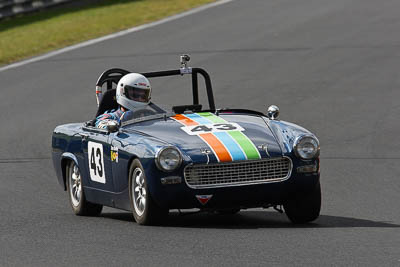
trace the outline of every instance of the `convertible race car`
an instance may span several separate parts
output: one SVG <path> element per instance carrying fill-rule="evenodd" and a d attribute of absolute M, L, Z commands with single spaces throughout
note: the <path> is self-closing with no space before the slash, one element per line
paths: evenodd
<path fill-rule="evenodd" d="M 291 123 L 278 120 L 279 110 L 276 106 L 270 106 L 266 114 L 257 111 L 241 109 L 216 109 L 210 77 L 204 69 L 187 67 L 190 56 L 182 55 L 180 69 L 142 73 L 147 78 L 190 75 L 192 80 L 193 103 L 165 109 L 153 103 L 137 117 L 121 123 L 111 123 L 105 129 L 95 128 L 95 119 L 87 122 L 65 124 L 55 128 L 52 138 L 52 157 L 59 183 L 68 193 L 70 203 L 75 214 L 92 216 L 100 214 L 103 206 L 132 211 L 137 223 L 146 225 L 164 222 L 170 209 L 195 209 L 223 214 L 234 214 L 243 209 L 261 207 L 284 211 L 292 223 L 306 223 L 314 220 L 319 216 L 321 204 L 319 153 L 320 149 L 318 139 L 306 129 Z M 96 85 L 96 94 L 98 102 L 98 110 L 94 118 L 106 111 L 119 108 L 115 98 L 115 86 L 122 77 L 131 72 L 121 69 L 111 69 L 104 72 L 99 78 Z M 204 110 L 199 102 L 198 83 L 199 75 L 204 78 L 209 108 Z M 107 89 L 103 94 L 103 86 Z"/>

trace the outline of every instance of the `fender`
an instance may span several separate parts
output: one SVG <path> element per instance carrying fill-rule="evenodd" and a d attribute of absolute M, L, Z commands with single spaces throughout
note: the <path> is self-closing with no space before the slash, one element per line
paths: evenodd
<path fill-rule="evenodd" d="M 65 192 L 67 190 L 66 185 L 66 167 L 68 160 L 70 160 L 74 161 L 77 166 L 79 167 L 79 165 L 77 157 L 73 154 L 69 152 L 64 152 L 61 156 L 61 175 L 62 181 L 60 181 L 60 182 L 63 187 Z"/>

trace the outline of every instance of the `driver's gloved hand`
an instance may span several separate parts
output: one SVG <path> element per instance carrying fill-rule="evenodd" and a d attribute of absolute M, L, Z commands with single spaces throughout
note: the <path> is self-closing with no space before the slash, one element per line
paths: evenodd
<path fill-rule="evenodd" d="M 107 126 L 112 123 L 114 124 L 117 121 L 110 119 L 105 119 L 100 121 L 99 121 L 96 126 L 97 128 L 106 129 L 107 129 Z"/>

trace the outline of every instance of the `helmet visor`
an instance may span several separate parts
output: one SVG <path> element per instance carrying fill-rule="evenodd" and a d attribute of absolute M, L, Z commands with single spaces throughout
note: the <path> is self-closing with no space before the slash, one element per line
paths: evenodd
<path fill-rule="evenodd" d="M 125 96 L 129 99 L 134 101 L 146 103 L 149 102 L 150 92 L 150 90 L 148 89 L 144 89 L 136 87 L 126 85 L 124 88 L 125 90 Z"/>

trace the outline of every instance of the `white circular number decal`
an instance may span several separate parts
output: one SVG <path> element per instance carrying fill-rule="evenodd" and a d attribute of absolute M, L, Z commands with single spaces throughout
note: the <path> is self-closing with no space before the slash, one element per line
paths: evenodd
<path fill-rule="evenodd" d="M 213 124 L 207 124 L 191 126 L 185 126 L 180 128 L 185 131 L 187 134 L 192 135 L 197 135 L 207 133 L 223 132 L 232 131 L 244 131 L 244 130 L 239 124 L 235 123 L 217 123 Z"/>

